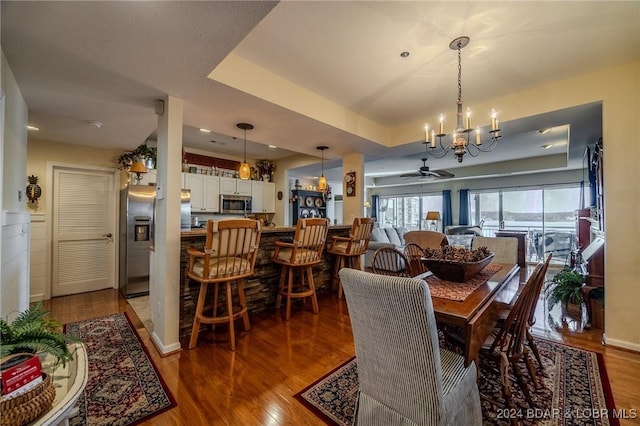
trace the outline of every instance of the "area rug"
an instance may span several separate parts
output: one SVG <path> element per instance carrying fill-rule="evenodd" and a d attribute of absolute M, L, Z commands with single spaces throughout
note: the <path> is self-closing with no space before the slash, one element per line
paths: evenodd
<path fill-rule="evenodd" d="M 542 339 L 537 339 L 545 371 L 542 377 L 540 388 L 531 393 L 536 408 L 529 407 L 518 385 L 512 386 L 514 400 L 517 406 L 516 410 L 505 410 L 500 385 L 500 379 L 493 363 L 481 360 L 480 392 L 485 396 L 482 401 L 483 425 L 508 425 L 512 416 L 525 425 L 619 425 L 618 417 L 620 413 L 616 412 L 603 360 L 600 354 L 571 347 Z M 294 396 L 328 424 L 345 426 L 351 425 L 358 393 L 358 382 L 356 361 L 353 357 Z M 530 390 L 534 390 L 530 384 Z"/>
<path fill-rule="evenodd" d="M 175 401 L 161 378 L 128 318 L 124 312 L 104 317 L 67 324 L 64 329 L 66 333 L 80 338 L 86 344 L 88 357 L 88 383 L 76 406 L 79 411 L 79 415 L 70 419 L 70 425 L 132 425 L 149 418 L 175 406 Z"/>

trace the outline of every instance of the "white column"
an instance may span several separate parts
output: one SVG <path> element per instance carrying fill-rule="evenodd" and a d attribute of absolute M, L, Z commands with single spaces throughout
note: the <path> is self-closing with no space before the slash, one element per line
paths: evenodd
<path fill-rule="evenodd" d="M 355 196 L 348 196 L 346 188 L 346 184 L 343 178 L 343 224 L 352 224 L 355 217 L 362 217 L 365 196 L 364 191 L 364 155 L 359 153 L 346 154 L 343 158 L 343 176 L 350 172 L 355 172 L 356 178 Z"/>
<path fill-rule="evenodd" d="M 157 186 L 156 191 L 155 231 L 154 245 L 155 249 L 153 263 L 155 268 L 151 272 L 150 305 L 154 327 L 152 339 L 161 353 L 166 354 L 180 349 L 179 335 L 180 259 L 180 215 L 182 136 L 183 114 L 183 100 L 168 95 L 164 100 L 164 111 L 158 118 Z"/>

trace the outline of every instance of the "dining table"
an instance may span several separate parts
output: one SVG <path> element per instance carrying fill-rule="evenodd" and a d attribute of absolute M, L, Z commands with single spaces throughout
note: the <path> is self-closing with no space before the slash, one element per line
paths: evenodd
<path fill-rule="evenodd" d="M 436 296 L 433 291 L 431 296 L 436 321 L 439 327 L 451 326 L 457 328 L 463 340 L 463 352 L 465 366 L 467 366 L 477 358 L 480 348 L 497 323 L 502 306 L 508 305 L 519 288 L 526 280 L 529 272 L 528 268 L 521 268 L 516 264 L 491 263 L 497 271 L 467 295 L 463 300 L 459 300 L 455 291 L 451 291 L 451 299 L 447 295 L 446 286 L 444 291 L 439 291 Z M 429 283 L 438 285 L 440 280 L 429 271 L 415 277 L 423 279 Z M 449 281 L 442 284 L 453 285 Z"/>

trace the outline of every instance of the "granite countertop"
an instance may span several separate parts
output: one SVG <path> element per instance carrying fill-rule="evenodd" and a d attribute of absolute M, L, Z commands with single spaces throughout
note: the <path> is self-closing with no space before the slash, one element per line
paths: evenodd
<path fill-rule="evenodd" d="M 275 233 L 294 232 L 296 228 L 294 225 L 290 227 L 264 227 L 262 231 L 263 234 L 268 233 Z M 185 230 L 181 231 L 181 237 L 204 236 L 206 235 L 206 228 L 195 228 L 188 231 Z M 328 229 L 350 229 L 352 225 L 348 224 L 341 225 L 330 225 Z"/>

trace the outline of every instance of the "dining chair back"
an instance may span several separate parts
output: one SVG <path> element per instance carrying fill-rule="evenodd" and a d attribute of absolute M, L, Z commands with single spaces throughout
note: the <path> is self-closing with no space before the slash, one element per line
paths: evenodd
<path fill-rule="evenodd" d="M 415 424 L 454 425 L 480 425 L 482 421 L 479 393 L 476 381 L 476 367 L 473 363 L 464 368 L 464 357 L 440 347 L 433 307 L 428 286 L 423 280 L 401 277 L 381 275 L 345 268 L 339 272 L 343 283 L 354 337 L 359 386 L 359 392 L 354 424 L 360 425 Z"/>
<path fill-rule="evenodd" d="M 482 247 L 487 247 L 490 252 L 494 253 L 494 257 L 491 263 L 497 263 L 518 264 L 518 239 L 511 237 L 485 237 L 475 236 L 472 241 L 472 249 L 476 249 Z"/>
<path fill-rule="evenodd" d="M 536 267 L 518 296 L 512 308 L 498 330 L 490 335 L 488 340 L 484 343 L 482 349 L 490 356 L 499 361 L 503 396 L 510 407 L 513 403 L 511 398 L 512 394 L 509 383 L 508 371 L 510 367 L 529 404 L 534 407 L 527 384 L 518 363 L 523 359 L 531 376 L 535 377 L 535 372 L 531 363 L 525 343 L 527 334 L 528 322 L 532 304 L 535 303 L 541 282 L 544 278 L 542 271 L 545 265 L 540 262 Z"/>
<path fill-rule="evenodd" d="M 409 271 L 409 261 L 402 252 L 392 247 L 380 247 L 374 254 L 372 264 L 372 270 L 374 274 L 397 276 L 406 277 L 410 277 L 411 275 Z"/>
<path fill-rule="evenodd" d="M 418 244 L 414 243 L 409 243 L 404 246 L 404 254 L 408 260 L 408 266 L 409 274 L 414 277 L 425 273 L 429 270 L 421 260 L 424 256 L 424 251 Z"/>

